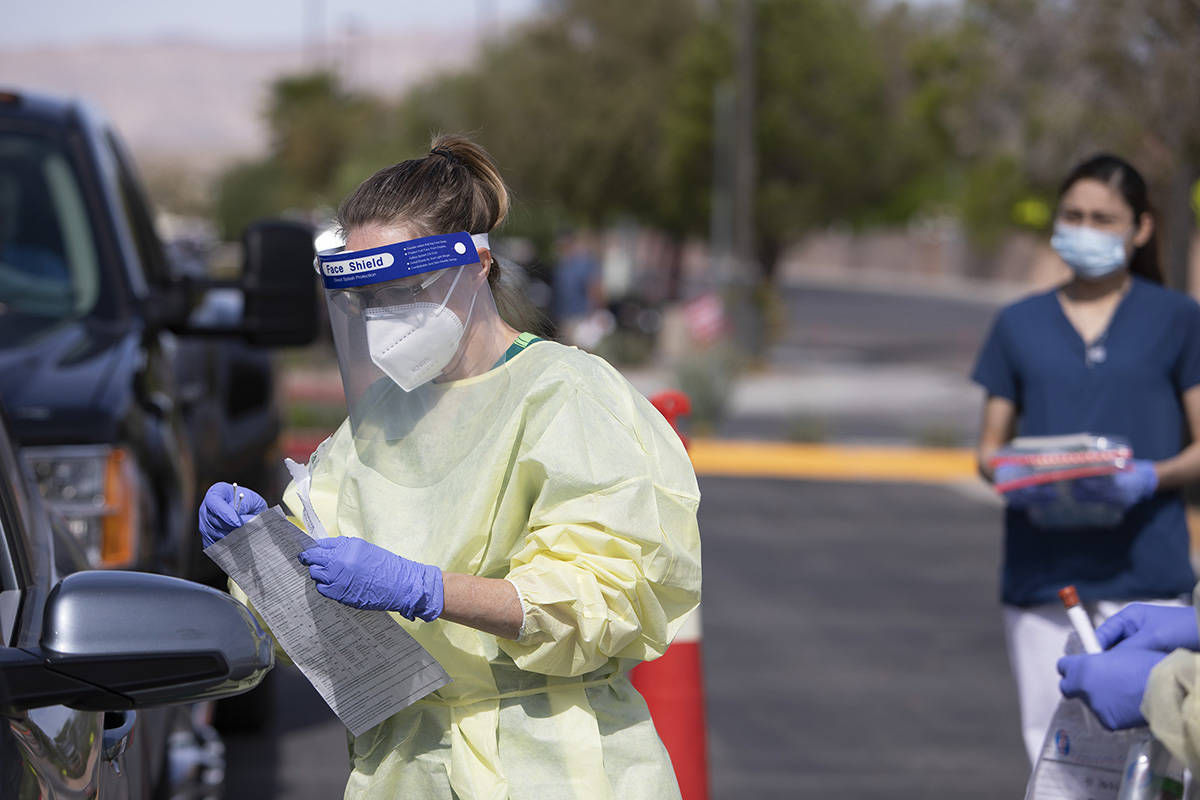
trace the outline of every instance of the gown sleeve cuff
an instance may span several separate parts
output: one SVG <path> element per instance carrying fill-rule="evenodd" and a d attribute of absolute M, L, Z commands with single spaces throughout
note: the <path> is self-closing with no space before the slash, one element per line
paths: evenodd
<path fill-rule="evenodd" d="M 522 644 L 526 638 L 526 624 L 529 614 L 529 606 L 517 583 L 508 578 L 504 578 L 515 590 L 522 609 L 522 619 L 519 631 L 515 641 Z"/>

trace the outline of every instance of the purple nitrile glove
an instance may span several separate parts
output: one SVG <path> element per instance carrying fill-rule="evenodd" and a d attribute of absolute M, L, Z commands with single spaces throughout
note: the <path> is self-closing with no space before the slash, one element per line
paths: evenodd
<path fill-rule="evenodd" d="M 1163 652 L 1133 648 L 1118 648 L 1091 655 L 1084 654 L 1063 656 L 1057 663 L 1058 672 L 1063 676 L 1059 688 L 1065 697 L 1082 699 L 1107 729 L 1114 730 L 1143 726 L 1147 723 L 1140 710 L 1143 693 L 1151 671 L 1167 654 Z"/>
<path fill-rule="evenodd" d="M 1152 461 L 1146 460 L 1132 460 L 1129 468 L 1109 475 L 1076 479 L 1073 484 L 1072 491 L 1074 498 L 1080 502 L 1096 502 L 1113 504 L 1127 509 L 1152 496 L 1158 487 L 1158 477 Z"/>
<path fill-rule="evenodd" d="M 1003 493 L 1004 498 L 1009 507 L 1016 509 L 1023 509 L 1035 506 L 1046 505 L 1055 502 L 1060 495 L 1055 483 L 1042 483 L 1011 490 Z M 1028 474 L 1028 470 L 1020 465 L 1004 464 L 996 467 L 993 478 L 995 484 L 1004 484 Z"/>
<path fill-rule="evenodd" d="M 1096 629 L 1097 638 L 1104 649 L 1131 647 L 1168 653 L 1178 648 L 1200 651 L 1200 632 L 1195 609 L 1189 606 L 1165 606 L 1142 603 L 1133 603 L 1105 621 Z"/>
<path fill-rule="evenodd" d="M 206 548 L 266 510 L 268 505 L 259 494 L 245 487 L 236 487 L 230 483 L 218 482 L 209 488 L 200 507 L 198 516 L 199 528 L 205 549 Z"/>
<path fill-rule="evenodd" d="M 411 621 L 417 617 L 428 622 L 437 619 L 443 611 L 443 588 L 442 573 L 439 568 L 409 560 L 360 538 L 350 537 L 334 537 L 317 540 L 314 546 L 299 554 L 298 560 L 309 567 L 310 574 L 322 595 L 360 609 L 396 611 Z"/>

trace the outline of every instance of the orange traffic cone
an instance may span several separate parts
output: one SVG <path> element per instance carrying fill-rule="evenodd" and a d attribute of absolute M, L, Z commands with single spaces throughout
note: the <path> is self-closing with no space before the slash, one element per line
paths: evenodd
<path fill-rule="evenodd" d="M 691 410 L 690 398 L 682 392 L 677 390 L 666 390 L 652 395 L 649 399 L 651 403 L 666 419 L 673 429 L 680 437 L 686 449 L 689 445 L 689 441 L 686 435 L 681 432 L 678 425 L 679 417 L 688 415 Z"/>
<path fill-rule="evenodd" d="M 684 800 L 708 800 L 708 786 L 707 743 L 701 650 L 701 616 L 698 608 L 687 620 L 664 655 L 658 659 L 640 664 L 631 671 L 631 680 L 646 701 L 656 728 L 670 756 Z M 681 437 L 686 447 L 688 442 L 677 426 L 678 417 L 690 412 L 690 399 L 680 391 L 667 391 L 652 396 L 650 400 Z"/>
<path fill-rule="evenodd" d="M 646 700 L 657 731 L 669 754 L 677 777 L 683 800 L 708 800 L 707 742 L 700 643 L 700 612 L 698 608 L 689 618 L 664 655 L 658 659 L 640 664 L 631 671 L 632 683 Z"/>

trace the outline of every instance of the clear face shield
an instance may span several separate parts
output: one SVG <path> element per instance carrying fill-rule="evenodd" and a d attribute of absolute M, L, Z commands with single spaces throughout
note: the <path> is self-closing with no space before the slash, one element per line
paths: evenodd
<path fill-rule="evenodd" d="M 462 318 L 450 304 L 452 299 L 463 299 L 455 294 L 462 280 L 465 266 L 458 266 L 426 274 L 353 289 L 335 290 L 328 295 L 329 312 L 341 314 L 346 320 L 345 330 L 360 326 L 369 362 L 407 393 L 440 376 L 456 355 L 473 310 L 474 293 L 469 293 L 472 301 Z M 361 360 L 362 353 L 360 349 L 347 355 L 346 364 Z"/>
<path fill-rule="evenodd" d="M 352 252 L 339 248 L 318 253 L 316 265 L 324 285 L 330 322 L 350 418 L 356 438 L 386 442 L 414 438 L 430 425 L 432 408 L 442 406 L 438 417 L 467 410 L 461 401 L 445 402 L 448 391 L 459 377 L 470 377 L 463 367 L 464 350 L 480 331 L 488 331 L 498 315 L 480 263 L 478 248 L 488 248 L 487 234 L 458 233 L 426 237 Z M 434 431 L 444 443 L 447 434 L 443 423 Z"/>

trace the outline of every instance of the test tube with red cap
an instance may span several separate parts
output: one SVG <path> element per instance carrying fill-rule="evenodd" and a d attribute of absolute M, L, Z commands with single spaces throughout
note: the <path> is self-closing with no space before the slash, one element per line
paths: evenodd
<path fill-rule="evenodd" d="M 1072 584 L 1059 590 L 1058 594 L 1066 610 L 1068 617 L 1080 639 L 1082 645 L 1086 653 L 1091 654 L 1101 653 L 1102 649 L 1095 634 L 1091 621 L 1079 600 L 1077 592 Z"/>

